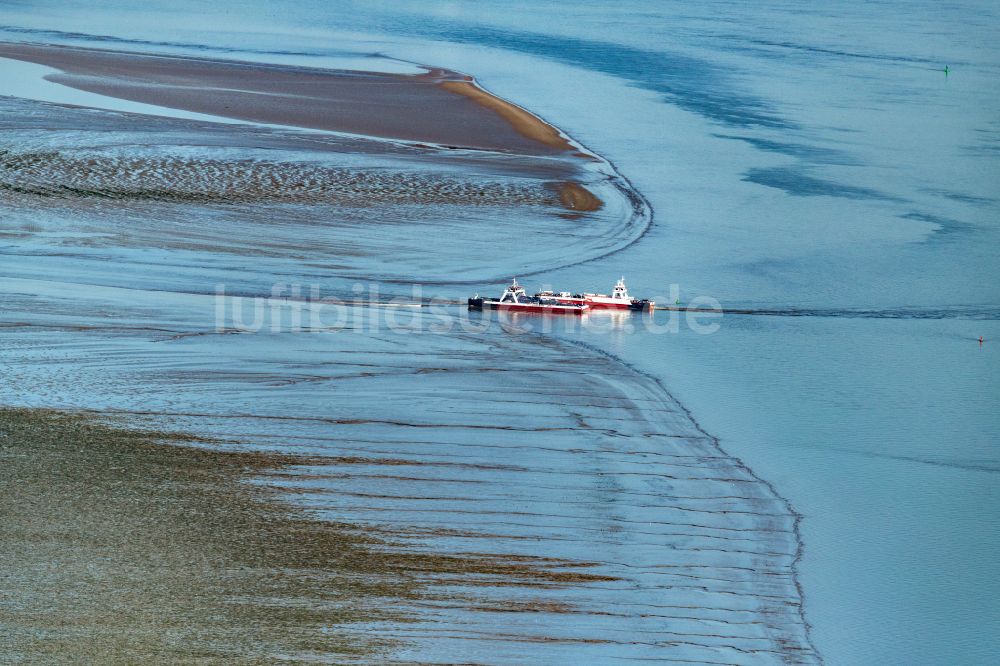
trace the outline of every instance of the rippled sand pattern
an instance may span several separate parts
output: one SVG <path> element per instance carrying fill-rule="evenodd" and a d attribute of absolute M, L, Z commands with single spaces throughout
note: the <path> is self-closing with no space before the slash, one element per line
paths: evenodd
<path fill-rule="evenodd" d="M 346 307 L 336 332 L 269 333 L 239 333 L 234 322 L 221 332 L 211 329 L 212 297 L 172 296 L 151 310 L 134 290 L 71 290 L 41 282 L 8 281 L 4 286 L 14 297 L 2 319 L 10 381 L 0 393 L 0 402 L 80 407 L 79 391 L 88 387 L 87 407 L 154 427 L 193 432 L 291 458 L 291 464 L 265 479 L 313 515 L 381 539 L 384 552 L 412 559 L 402 567 L 423 590 L 393 605 L 407 621 L 379 621 L 373 634 L 401 646 L 394 659 L 432 663 L 565 663 L 576 658 L 596 663 L 619 659 L 691 660 L 702 663 L 813 663 L 817 660 L 805 637 L 793 567 L 798 554 L 794 515 L 772 489 L 720 448 L 659 385 L 607 356 L 545 336 L 511 334 L 494 325 L 481 332 L 431 332 L 446 321 L 439 315 Z M 33 301 L 57 298 L 51 314 L 34 314 Z M 32 386 L 30 399 L 16 392 L 17 386 Z"/>
<path fill-rule="evenodd" d="M 7 213 L 0 221 L 0 237 L 16 241 L 1 248 L 7 275 L 34 277 L 39 257 L 57 257 L 66 270 L 98 283 L 155 285 L 206 291 L 221 281 L 245 291 L 267 292 L 275 282 L 327 283 L 331 280 L 388 279 L 398 282 L 492 281 L 602 254 L 637 237 L 648 223 L 648 209 L 623 183 L 582 160 L 447 149 L 312 132 L 299 132 L 242 125 L 223 125 L 74 108 L 16 99 L 0 99 L 0 203 Z M 250 272 L 238 257 L 268 257 Z M 217 271 L 208 278 L 197 269 L 208 265 Z M 116 262 L 116 274 L 106 273 L 107 260 Z"/>
<path fill-rule="evenodd" d="M 415 204 L 434 205 L 559 205 L 560 199 L 553 190 L 539 183 L 498 182 L 464 180 L 443 174 L 337 168 L 303 163 L 166 157 L 113 157 L 99 154 L 77 155 L 57 152 L 43 153 L 21 153 L 0 149 L 0 192 L 62 199 L 93 198 L 127 201 L 155 201 L 218 204 L 276 203 L 332 204 L 357 207 Z"/>
<path fill-rule="evenodd" d="M 414 608 L 440 597 L 426 583 L 431 578 L 479 576 L 513 585 L 568 585 L 604 580 L 578 563 L 543 558 L 467 553 L 445 554 L 400 547 L 403 539 L 389 530 L 374 531 L 362 525 L 315 519 L 253 478 L 297 476 L 292 467 L 310 463 L 308 457 L 221 449 L 223 443 L 180 433 L 133 430 L 122 426 L 126 419 L 109 420 L 51 411 L 0 408 L 0 497 L 5 505 L 31 509 L 7 512 L 0 526 L 0 571 L 7 585 L 17 589 L 16 606 L 0 603 L 0 623 L 4 628 L 0 661 L 18 663 L 38 657 L 48 663 L 167 661 L 270 663 L 282 657 L 336 657 L 338 661 L 387 660 L 402 643 L 390 633 L 366 630 L 370 626 L 418 622 Z M 334 459 L 349 466 L 360 459 Z"/>

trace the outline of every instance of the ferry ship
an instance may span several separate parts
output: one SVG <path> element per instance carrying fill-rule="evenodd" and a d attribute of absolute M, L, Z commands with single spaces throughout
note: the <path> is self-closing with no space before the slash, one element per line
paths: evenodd
<path fill-rule="evenodd" d="M 535 297 L 554 301 L 563 304 L 584 304 L 593 309 L 613 309 L 639 311 L 650 311 L 654 309 L 655 302 L 648 299 L 642 299 L 632 298 L 628 293 L 623 276 L 615 285 L 611 295 L 592 293 L 573 294 L 566 292 L 543 291 L 535 294 Z"/>
<path fill-rule="evenodd" d="M 492 309 L 517 312 L 580 315 L 590 310 L 590 305 L 584 302 L 562 302 L 554 298 L 540 295 L 532 296 L 527 296 L 523 287 L 517 283 L 516 277 L 511 285 L 507 286 L 499 299 L 476 296 L 468 299 L 468 309 Z"/>

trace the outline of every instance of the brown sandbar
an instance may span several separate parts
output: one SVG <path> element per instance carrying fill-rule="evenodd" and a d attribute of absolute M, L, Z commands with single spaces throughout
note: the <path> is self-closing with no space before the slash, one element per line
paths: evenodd
<path fill-rule="evenodd" d="M 575 149 L 556 129 L 532 114 L 481 89 L 466 75 L 443 69 L 433 69 L 419 75 L 334 70 L 48 45 L 0 43 L 0 57 L 27 61 L 61 70 L 49 79 L 83 91 L 149 104 L 247 121 L 342 132 L 459 147 L 536 154 L 558 153 Z"/>

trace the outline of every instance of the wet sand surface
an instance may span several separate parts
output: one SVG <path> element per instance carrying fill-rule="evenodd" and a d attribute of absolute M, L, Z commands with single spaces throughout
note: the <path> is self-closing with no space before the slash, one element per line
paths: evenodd
<path fill-rule="evenodd" d="M 434 331 L 444 321 L 439 314 L 342 307 L 340 327 L 288 332 L 243 333 L 235 320 L 223 332 L 212 329 L 213 298 L 7 280 L 8 308 L 0 321 L 7 344 L 2 353 L 10 381 L 0 392 L 2 403 L 88 409 L 93 414 L 128 418 L 132 428 L 178 431 L 293 461 L 261 479 L 281 501 L 293 502 L 314 517 L 373 538 L 378 565 L 364 576 L 403 570 L 390 584 L 412 579 L 417 587 L 387 603 L 387 595 L 361 593 L 374 607 L 389 614 L 362 627 L 389 646 L 388 656 L 357 658 L 361 662 L 505 663 L 685 658 L 718 663 L 812 663 L 795 578 L 797 518 L 773 490 L 723 451 L 656 382 L 595 351 L 538 334 L 513 334 L 494 324 L 478 332 Z M 285 568 L 289 578 L 324 589 L 310 569 Z M 296 608 L 325 608 L 325 601 L 304 593 Z M 31 567 L 31 558 L 10 561 L 19 576 Z M 336 559 L 320 566 L 336 581 Z M 295 304 L 285 303 L 276 316 L 291 317 Z M 315 638 L 316 624 L 305 623 L 301 631 Z"/>
<path fill-rule="evenodd" d="M 465 320 L 462 308 L 330 307 L 323 298 L 457 298 L 465 287 L 586 260 L 632 243 L 649 227 L 650 208 L 609 163 L 568 150 L 559 133 L 522 110 L 483 98 L 469 80 L 440 72 L 423 77 L 337 73 L 179 58 L 8 45 L 5 53 L 65 69 L 65 82 L 107 91 L 166 91 L 166 102 L 213 99 L 219 87 L 282 117 L 312 83 L 322 89 L 315 111 L 340 94 L 374 100 L 392 97 L 390 81 L 432 111 L 442 105 L 466 119 L 457 130 L 477 150 L 134 114 L 12 98 L 0 99 L 0 292 L 1 404 L 29 409 L 1 412 L 4 507 L 32 506 L 4 524 L 2 575 L 16 582 L 0 604 L 12 640 L 0 644 L 0 660 L 71 661 L 84 649 L 97 661 L 214 660 L 386 663 L 545 663 L 676 660 L 742 664 L 815 663 L 796 585 L 797 517 L 775 491 L 717 445 L 658 383 L 614 359 L 543 333 L 521 334 L 517 321 Z M 416 134 L 456 128 L 419 126 L 398 114 L 372 135 L 431 141 Z M 378 120 L 380 115 L 350 112 L 330 124 Z M 608 330 L 625 330 L 631 320 L 610 316 Z"/>
<path fill-rule="evenodd" d="M 508 582 L 568 583 L 602 579 L 584 572 L 552 570 L 557 561 L 470 554 L 445 555 L 392 549 L 392 529 L 374 533 L 356 525 L 314 519 L 268 486 L 249 483 L 256 478 L 279 475 L 290 466 L 339 462 L 335 460 L 218 448 L 219 443 L 185 434 L 128 429 L 123 422 L 48 410 L 0 409 L 0 570 L 7 590 L 0 605 L 4 641 L 0 643 L 0 661 L 134 663 L 138 661 L 272 663 L 276 660 L 331 658 L 350 660 L 386 658 L 399 643 L 389 635 L 363 630 L 376 624 L 416 622 L 398 607 L 403 599 L 413 603 L 429 596 L 421 578 L 436 575 L 504 577 Z"/>
<path fill-rule="evenodd" d="M 58 46 L 0 43 L 0 57 L 20 59 L 61 70 L 49 79 L 82 90 L 138 102 L 249 121 L 463 147 L 534 154 L 572 151 L 574 147 L 554 128 L 529 113 L 482 90 L 466 75 L 437 68 L 416 76 L 367 72 L 326 70 L 109 51 Z"/>
<path fill-rule="evenodd" d="M 202 291 L 221 280 L 243 291 L 266 292 L 275 282 L 292 280 L 321 286 L 326 296 L 343 285 L 337 280 L 390 279 L 399 282 L 490 281 L 604 253 L 638 238 L 649 223 L 648 210 L 612 172 L 591 169 L 593 161 L 477 151 L 457 151 L 366 139 L 101 111 L 9 98 L 0 100 L 0 199 L 6 213 L 0 236 L 17 240 L 4 248 L 6 274 L 34 278 L 38 256 L 56 256 L 104 284 L 148 284 L 153 274 L 159 285 L 192 288 L 191 270 L 214 265 L 219 271 L 208 285 L 196 278 Z M 169 272 L 148 266 L 165 258 L 133 250 L 153 247 L 173 253 Z M 268 257 L 248 272 L 239 256 Z M 102 267 L 114 256 L 118 273 L 110 276 Z M 447 238 L 449 242 L 428 245 L 428 238 Z"/>
<path fill-rule="evenodd" d="M 299 163 L 292 164 L 256 159 L 229 160 L 172 156 L 129 157 L 91 156 L 78 158 L 56 153 L 19 153 L 0 151 L 0 188 L 16 194 L 68 200 L 94 198 L 125 201 L 193 202 L 202 204 L 281 203 L 335 205 L 357 207 L 416 204 L 447 206 L 519 205 L 562 206 L 571 210 L 597 210 L 600 206 L 595 197 L 575 183 L 565 183 L 548 189 L 539 183 L 505 183 L 498 179 L 477 181 L 445 174 L 422 177 L 413 173 Z"/>
<path fill-rule="evenodd" d="M 332 634 L 325 639 L 321 628 L 337 622 L 371 621 L 389 612 L 390 604 L 378 604 L 377 598 L 408 594 L 407 579 L 378 566 L 366 551 L 365 539 L 328 524 L 304 520 L 301 513 L 273 502 L 265 489 L 246 484 L 247 477 L 288 464 L 281 456 L 254 453 L 233 453 L 192 446 L 191 435 L 131 431 L 83 417 L 42 410 L 0 410 L 0 507 L 0 564 L 5 590 L 0 608 L 0 660 L 9 663 L 135 663 L 139 661 L 206 661 L 217 664 L 230 657 L 253 663 L 268 663 L 275 655 L 319 651 L 332 654 L 367 655 L 377 648 L 376 640 Z"/>

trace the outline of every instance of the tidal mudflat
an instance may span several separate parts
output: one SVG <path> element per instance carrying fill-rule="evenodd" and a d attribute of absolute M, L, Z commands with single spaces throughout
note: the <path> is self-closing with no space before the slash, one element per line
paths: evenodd
<path fill-rule="evenodd" d="M 470 77 L 452 72 L 410 75 L 317 70 L 81 49 L 6 44 L 4 66 L 19 76 L 18 94 L 37 98 L 5 97 L 2 125 L 6 141 L 0 159 L 0 195 L 8 212 L 3 234 L 19 238 L 4 265 L 14 275 L 18 258 L 54 252 L 87 273 L 97 257 L 112 257 L 133 283 L 151 284 L 134 248 L 154 248 L 172 253 L 171 280 L 188 266 L 219 269 L 208 280 L 238 286 L 253 282 L 257 291 L 282 279 L 345 291 L 344 279 L 380 279 L 409 282 L 492 280 L 513 271 L 523 274 L 600 255 L 637 239 L 649 224 L 648 207 L 612 166 L 570 140 L 543 120 L 478 88 Z M 194 109 L 215 122 L 121 112 L 117 94 L 169 115 L 176 110 Z M 555 243 L 530 248 L 523 241 L 531 229 L 546 229 Z M 258 270 L 249 275 L 237 261 L 226 268 L 227 255 L 259 256 Z M 104 93 L 77 99 L 70 85 Z M 325 119 L 318 125 L 302 114 L 310 102 L 312 115 Z M 233 86 L 246 99 L 226 100 Z M 503 229 L 490 222 L 498 215 L 507 215 Z M 309 257 L 295 249 L 308 237 Z M 31 259 L 22 276 L 36 277 Z M 267 109 L 248 119 L 244 109 Z M 394 105 L 382 103 L 395 94 L 401 101 Z M 355 109 L 350 118 L 338 114 L 341 109 Z"/>
<path fill-rule="evenodd" d="M 0 409 L 0 487 L 2 491 L 2 571 L 5 589 L 0 618 L 4 634 L 0 657 L 8 663 L 119 663 L 185 661 L 270 663 L 276 655 L 313 654 L 357 658 L 384 650 L 387 644 L 373 635 L 327 634 L 326 628 L 335 623 L 375 622 L 393 615 L 391 599 L 416 593 L 411 576 L 378 554 L 379 539 L 347 526 L 309 519 L 265 487 L 246 483 L 248 478 L 279 471 L 293 460 L 273 453 L 221 451 L 213 442 L 186 434 L 131 430 L 111 421 L 44 409 Z"/>
<path fill-rule="evenodd" d="M 645 199 L 607 162 L 552 125 L 443 69 L 408 75 L 308 70 L 130 53 L 7 44 L 2 51 L 41 92 L 0 100 L 2 239 L 2 434 L 11 512 L 3 622 L 14 635 L 1 656 L 15 660 L 70 660 L 78 644 L 102 661 L 154 658 L 446 663 L 608 662 L 641 659 L 714 663 L 816 663 L 796 574 L 801 551 L 796 513 L 774 488 L 719 446 L 657 380 L 593 348 L 449 308 L 332 305 L 289 296 L 292 282 L 350 301 L 360 279 L 392 295 L 421 284 L 454 285 L 578 263 L 635 243 L 651 221 Z M 317 108 L 393 81 L 424 114 L 366 110 L 319 124 L 289 111 L 316 90 Z M 121 100 L 162 105 L 163 115 L 139 114 L 117 106 Z M 62 89 L 100 95 L 107 103 L 73 104 Z M 228 117 L 226 123 L 174 114 L 178 111 Z M 439 111 L 455 122 L 414 123 Z M 543 229 L 547 243 L 525 243 Z"/>
<path fill-rule="evenodd" d="M 480 356 L 480 346 L 393 334 L 343 314 L 295 336 L 256 327 L 252 299 L 218 331 L 203 296 L 222 283 L 231 297 L 267 297 L 263 312 L 293 320 L 295 299 L 326 298 L 424 303 L 490 292 L 515 275 L 531 288 L 606 289 L 624 272 L 633 291 L 665 303 L 673 282 L 683 303 L 700 294 L 753 314 L 726 316 L 715 335 L 647 335 L 645 330 L 568 331 L 555 324 L 545 336 L 580 340 L 579 355 L 603 350 L 656 377 L 704 427 L 800 513 L 799 600 L 811 625 L 809 637 L 825 664 L 996 664 L 1000 650 L 997 475 L 1000 229 L 999 20 L 995 1 L 700 4 L 696 2 L 347 2 L 243 0 L 70 3 L 23 0 L 0 5 L 0 38 L 31 58 L 2 60 L 0 268 L 5 326 L 0 332 L 4 404 L 131 411 L 126 424 L 257 446 L 265 441 L 338 458 L 345 472 L 359 473 L 370 451 L 340 451 L 321 435 L 293 438 L 321 421 L 248 418 L 290 412 L 318 420 L 334 410 L 338 429 L 374 430 L 365 440 L 381 441 L 390 427 L 423 441 L 445 415 L 461 424 L 517 415 L 524 372 L 502 372 L 508 363 L 569 372 L 574 366 L 501 328 L 481 337 L 504 357 Z M 326 130 L 221 116 L 214 95 L 275 114 L 287 102 L 321 109 L 293 80 L 343 92 L 349 77 L 380 87 L 396 81 L 448 118 L 469 120 L 440 143 L 399 116 L 385 121 L 330 109 L 358 127 Z M 334 406 L 353 401 L 332 386 L 384 386 L 366 398 L 380 406 L 388 370 L 443 379 L 460 360 L 469 369 L 451 402 L 418 389 L 353 423 Z M 622 590 L 597 616 L 528 614 L 538 603 L 492 618 L 491 633 L 516 625 L 562 628 L 566 619 L 587 617 L 587 634 L 607 637 L 639 595 Z M 429 661 L 454 661 L 456 643 L 483 662 L 529 661 L 543 641 L 502 643 L 455 633 Z M 689 653 L 678 638 L 655 646 L 655 659 L 760 663 L 782 660 L 774 651 Z M 417 328 L 453 323 L 448 340 L 478 340 L 446 307 L 422 309 Z M 334 484 L 325 472 L 292 484 L 287 468 L 274 476 L 305 502 Z M 462 403 L 487 375 L 504 386 L 507 403 Z M 568 662 L 595 654 L 589 646 L 550 643 L 538 658 Z M 610 498 L 623 475 L 604 462 L 587 470 Z M 624 563 L 634 548 L 581 548 L 580 561 L 597 562 L 605 550 Z M 598 210 L 585 210 L 562 183 L 576 183 L 602 202 Z M 346 516 L 371 505 L 381 488 L 356 490 Z M 509 124 L 524 115 L 545 121 L 537 139 Z M 434 642 L 415 636 L 393 658 L 414 658 Z M 637 646 L 605 647 L 603 663 L 629 660 Z M 563 408 L 545 405 L 524 416 L 535 428 Z M 476 451 L 487 430 L 462 430 L 465 450 Z M 535 464 L 534 454 L 513 453 L 489 464 Z M 397 509 L 370 514 L 402 521 L 406 500 Z M 558 523 L 575 534 L 601 522 Z M 371 322 L 409 311 L 384 308 Z M 452 510 L 448 521 L 485 515 Z M 574 151 L 538 141 L 565 138 Z M 402 462 L 397 443 L 381 455 Z M 328 379 L 336 367 L 357 379 Z"/>
<path fill-rule="evenodd" d="M 209 454 L 193 449 L 193 461 L 249 450 L 263 462 L 219 482 L 218 492 L 250 497 L 259 492 L 339 534 L 362 534 L 389 572 L 358 572 L 386 585 L 401 585 L 406 594 L 356 594 L 374 618 L 321 614 L 340 583 L 328 544 L 319 543 L 320 570 L 282 570 L 296 585 L 284 603 L 318 612 L 298 630 L 313 643 L 293 654 L 304 659 L 334 655 L 356 633 L 384 648 L 376 661 L 519 663 L 530 660 L 672 658 L 748 663 L 767 661 L 813 663 L 794 572 L 798 557 L 797 518 L 772 488 L 723 451 L 655 381 L 593 350 L 533 334 L 511 334 L 494 322 L 476 332 L 434 333 L 429 327 L 442 324 L 442 315 L 345 306 L 340 329 L 281 334 L 214 330 L 209 324 L 215 307 L 210 296 L 67 287 L 55 283 L 6 280 L 4 286 L 16 303 L 4 316 L 5 403 L 84 409 L 87 417 L 123 419 L 150 447 L 161 429 L 212 438 Z M 39 301 L 66 306 L 28 321 Z M 279 652 L 251 640 L 236 647 L 275 656 Z M 385 316 L 414 330 L 385 332 Z M 206 520 L 225 522 L 230 512 L 221 504 Z M 17 451 L 30 456 L 32 440 L 21 433 Z M 223 575 L 218 594 L 241 594 Z M 190 546 L 167 540 L 181 562 Z M 75 415 L 58 421 L 66 427 L 89 422 Z M 28 557 L 8 564 L 18 572 L 32 564 Z M 162 454 L 182 459 L 186 448 Z M 157 481 L 144 501 L 155 502 Z"/>

